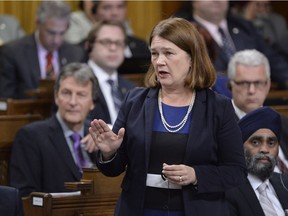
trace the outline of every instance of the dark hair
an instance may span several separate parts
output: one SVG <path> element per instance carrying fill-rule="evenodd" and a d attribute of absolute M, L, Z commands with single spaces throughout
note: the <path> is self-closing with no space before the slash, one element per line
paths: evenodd
<path fill-rule="evenodd" d="M 92 84 L 92 97 L 94 102 L 96 101 L 98 93 L 99 86 L 98 81 L 92 70 L 87 64 L 83 63 L 70 63 L 66 65 L 62 68 L 62 69 L 56 80 L 54 88 L 54 92 L 58 92 L 60 88 L 60 84 L 62 80 L 68 77 L 74 77 L 77 81 L 86 85 L 90 80 Z"/>
<path fill-rule="evenodd" d="M 203 38 L 193 24 L 185 19 L 181 18 L 168 18 L 158 23 L 153 29 L 149 39 L 149 44 L 151 47 L 151 43 L 154 37 L 158 36 L 169 41 L 173 43 L 188 54 L 191 58 L 191 69 L 189 73 L 186 78 L 185 85 L 186 86 L 192 89 L 200 89 L 207 88 L 211 87 L 214 83 L 216 78 L 216 73 L 213 65 L 209 57 Z M 147 87 L 155 87 L 161 85 L 157 80 L 154 68 L 151 64 L 145 77 L 145 83 Z"/>
<path fill-rule="evenodd" d="M 105 20 L 98 22 L 93 26 L 88 35 L 87 38 L 86 43 L 87 41 L 87 52 L 90 53 L 92 51 L 93 47 L 93 45 L 96 39 L 97 39 L 98 33 L 102 27 L 106 25 L 119 27 L 122 30 L 125 37 L 126 38 L 126 33 L 124 25 L 121 22 L 112 20 L 110 21 Z M 125 40 L 126 43 L 126 39 Z"/>

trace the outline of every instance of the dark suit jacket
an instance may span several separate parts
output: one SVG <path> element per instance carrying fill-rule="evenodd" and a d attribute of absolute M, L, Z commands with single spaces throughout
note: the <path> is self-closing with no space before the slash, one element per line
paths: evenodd
<path fill-rule="evenodd" d="M 40 77 L 41 79 L 40 65 L 38 60 L 38 56 L 36 43 L 34 34 L 33 34 L 7 44 L 1 47 L 0 56 L 0 97 L 9 98 L 23 98 L 25 97 L 24 93 L 26 90 L 38 88 Z M 80 62 L 84 60 L 84 50 L 79 46 L 69 44 L 64 42 L 59 50 L 59 64 L 60 68 L 68 63 L 73 62 Z"/>
<path fill-rule="evenodd" d="M 81 179 L 82 175 L 74 161 L 73 157 L 70 151 L 61 127 L 55 115 L 54 116 L 44 121 L 40 121 L 29 124 L 20 129 L 16 135 L 12 148 L 12 151 L 10 161 L 10 182 L 11 186 L 18 188 L 22 197 L 27 195 L 34 191 L 41 192 L 63 192 L 67 191 L 64 186 L 64 182 L 78 181 Z M 88 124 L 85 129 L 86 134 L 88 131 Z M 92 154 L 91 156 L 92 161 L 95 161 Z"/>
<path fill-rule="evenodd" d="M 97 119 L 101 119 L 105 121 L 107 123 L 111 124 L 111 118 L 109 112 L 108 107 L 103 94 L 100 88 L 99 87 L 99 91 L 98 96 L 96 100 L 95 107 L 90 113 L 88 119 L 92 120 L 96 118 Z M 131 82 L 122 77 L 118 74 L 119 91 L 122 93 L 123 97 L 124 99 L 124 97 L 129 90 L 135 87 L 135 85 Z"/>
<path fill-rule="evenodd" d="M 271 70 L 271 79 L 278 84 L 280 88 L 288 88 L 288 64 L 283 57 L 278 54 L 271 49 L 265 42 L 251 22 L 245 20 L 239 17 L 228 15 L 227 18 L 228 29 L 237 51 L 248 49 L 255 49 L 263 53 L 268 59 L 270 64 Z M 227 66 L 229 61 L 221 47 L 219 47 L 216 42 L 216 58 L 214 64 L 217 71 L 222 72 L 227 72 Z M 196 22 L 192 16 L 191 9 L 189 12 L 185 11 L 182 13 L 176 13 L 176 16 L 185 18 L 185 19 Z M 228 88 L 226 86 L 222 87 L 221 86 L 216 89 Z M 228 91 L 223 92 L 228 96 L 230 96 Z M 226 83 L 221 83 L 221 85 L 226 85 Z"/>
<path fill-rule="evenodd" d="M 226 198 L 228 201 L 230 208 L 230 215 L 241 216 L 265 216 L 259 201 L 248 179 L 247 179 L 246 183 L 243 184 L 226 192 Z M 275 191 L 284 210 L 288 208 L 288 191 L 283 186 L 281 182 L 280 175 L 279 173 L 273 173 L 272 178 L 271 176 L 270 181 Z M 286 188 L 288 188 L 288 176 L 281 175 Z"/>
<path fill-rule="evenodd" d="M 118 69 L 118 73 L 121 74 L 142 73 L 146 73 L 148 70 L 149 66 L 151 62 L 150 54 L 150 50 L 148 49 L 148 45 L 144 40 L 131 36 L 127 36 L 127 44 L 130 49 L 132 53 L 132 57 L 130 58 L 125 58 L 123 62 L 119 68 Z"/>
<path fill-rule="evenodd" d="M 19 194 L 18 189 L 11 187 L 4 186 L 0 186 L 0 209 L 1 215 L 6 216 L 23 216 L 24 214 L 23 212 L 22 201 Z"/>
<path fill-rule="evenodd" d="M 228 215 L 228 208 L 224 198 L 224 191 L 241 183 L 245 180 L 246 168 L 243 147 L 241 139 L 241 133 L 233 116 L 234 112 L 231 102 L 225 98 L 208 89 L 197 92 L 192 114 L 192 119 L 184 160 L 184 164 L 194 167 L 198 182 L 198 188 L 197 190 L 191 185 L 184 186 L 182 190 L 184 203 L 185 215 L 218 216 L 223 216 Z M 122 184 L 122 191 L 120 199 L 117 206 L 116 215 L 125 216 L 143 215 L 144 197 L 146 185 L 146 176 L 148 169 L 149 157 L 155 110 L 157 109 L 158 89 L 136 88 L 128 92 L 121 108 L 113 129 L 116 134 L 121 127 L 126 128 L 124 139 L 116 156 L 111 162 L 105 164 L 97 162 L 98 167 L 106 176 L 117 176 L 122 172 L 126 171 Z"/>

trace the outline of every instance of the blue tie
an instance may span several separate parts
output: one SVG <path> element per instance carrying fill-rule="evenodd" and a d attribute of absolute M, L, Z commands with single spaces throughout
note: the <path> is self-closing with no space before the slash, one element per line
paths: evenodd
<path fill-rule="evenodd" d="M 221 37 L 223 45 L 222 47 L 224 52 L 226 55 L 229 60 L 230 58 L 235 52 L 235 50 L 233 46 L 233 42 L 227 37 L 222 28 L 218 27 L 220 28 L 218 29 L 221 35 Z"/>
<path fill-rule="evenodd" d="M 113 80 L 110 79 L 106 81 L 110 84 L 111 88 L 111 93 L 115 107 L 117 114 L 119 110 L 122 103 L 123 98 L 122 94 L 118 88 L 116 84 Z"/>

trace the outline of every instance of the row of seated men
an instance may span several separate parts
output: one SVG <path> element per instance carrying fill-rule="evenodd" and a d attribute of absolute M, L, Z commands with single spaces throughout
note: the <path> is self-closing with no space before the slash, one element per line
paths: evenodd
<path fill-rule="evenodd" d="M 144 41 L 132 36 L 133 32 L 130 27 L 126 16 L 127 8 L 126 1 L 103 1 L 80 1 L 80 10 L 72 13 L 70 18 L 70 9 L 63 7 L 60 9 L 62 17 L 55 17 L 58 21 L 62 20 L 62 26 L 55 27 L 55 20 L 46 25 L 46 18 L 38 19 L 43 12 L 44 8 L 39 7 L 37 25 L 34 34 L 19 40 L 7 46 L 1 50 L 0 79 L 0 97 L 6 97 L 21 98 L 25 97 L 24 93 L 26 89 L 33 89 L 37 88 L 39 84 L 38 79 L 46 79 L 46 68 L 50 60 L 54 66 L 54 71 L 58 74 L 61 67 L 69 62 L 87 61 L 91 60 L 91 43 L 87 42 L 87 36 L 93 25 L 103 19 L 110 20 L 118 20 L 124 25 L 127 45 L 124 52 L 124 61 L 116 68 L 122 73 L 128 73 L 132 70 L 136 73 L 146 71 L 150 55 L 147 44 Z M 214 90 L 231 98 L 231 94 L 227 86 L 227 68 L 229 60 L 233 54 L 237 51 L 245 49 L 255 49 L 265 54 L 270 62 L 271 68 L 271 78 L 273 82 L 277 84 L 277 88 L 287 89 L 287 78 L 288 62 L 277 49 L 273 49 L 268 43 L 268 46 L 252 23 L 234 14 L 229 12 L 229 1 L 192 1 L 187 3 L 185 12 L 181 10 L 175 13 L 175 16 L 182 17 L 196 23 L 202 27 L 207 31 L 212 42 L 207 47 L 211 52 L 211 57 L 218 72 L 218 78 L 214 88 Z M 46 59 L 46 54 L 52 52 L 53 55 L 48 55 L 51 60 Z M 54 17 L 56 13 L 48 13 L 48 17 Z M 67 42 L 80 45 L 75 47 Z"/>
<path fill-rule="evenodd" d="M 26 98 L 25 91 L 38 88 L 40 79 L 53 79 L 53 75 L 49 71 L 53 65 L 53 72 L 57 75 L 62 67 L 70 62 L 90 62 L 89 64 L 96 64 L 98 67 L 92 70 L 100 70 L 104 73 L 116 73 L 116 69 L 123 70 L 127 69 L 127 73 L 132 70 L 130 67 L 132 61 L 149 62 L 150 54 L 146 42 L 132 36 L 126 37 L 126 31 L 124 23 L 116 18 L 106 18 L 109 14 L 102 13 L 103 9 L 107 7 L 107 4 L 125 11 L 126 5 L 126 1 L 121 1 L 112 3 L 104 1 L 99 4 L 94 16 L 98 18 L 97 23 L 104 20 L 122 23 L 121 31 L 113 32 L 111 37 L 104 40 L 100 38 L 95 39 L 98 33 L 97 27 L 93 28 L 94 30 L 79 44 L 73 44 L 66 42 L 64 37 L 69 25 L 71 12 L 69 7 L 65 2 L 59 1 L 45 1 L 39 5 L 37 13 L 37 19 L 35 32 L 31 35 L 26 36 L 8 43 L 1 47 L 0 54 L 1 58 L 0 77 L 0 97 L 9 98 Z M 144 71 L 140 67 L 133 67 L 136 73 L 138 69 Z M 103 48 L 111 53 L 102 53 Z M 99 56 L 95 56 L 96 52 L 102 54 Z M 103 60 L 106 65 L 101 65 Z M 86 1 L 82 4 L 89 4 Z M 79 34 L 75 33 L 75 37 Z"/>
<path fill-rule="evenodd" d="M 68 191 L 64 187 L 64 182 L 71 181 L 80 181 L 82 174 L 82 167 L 89 167 L 94 166 L 93 162 L 96 157 L 96 149 L 91 139 L 91 137 L 87 136 L 89 124 L 86 120 L 88 113 L 95 106 L 94 101 L 99 88 L 98 83 L 90 68 L 87 64 L 75 63 L 71 63 L 65 66 L 56 80 L 55 87 L 55 102 L 58 106 L 58 112 L 49 119 L 24 126 L 17 134 L 13 145 L 10 163 L 10 182 L 11 186 L 18 188 L 20 192 L 20 196 L 27 196 L 33 191 L 56 192 L 61 192 Z M 245 117 L 239 117 L 244 120 L 239 123 L 241 127 L 244 139 L 242 140 L 246 140 L 253 134 L 249 131 L 259 127 L 271 128 L 277 139 L 282 141 L 283 133 L 281 129 L 280 115 L 274 123 L 275 112 L 265 108 L 262 114 L 245 123 Z M 267 59 L 260 53 L 254 50 L 246 50 L 238 53 L 231 59 L 231 68 L 234 63 L 236 79 L 243 74 L 243 66 L 247 73 L 248 61 L 259 62 L 257 67 L 259 71 L 258 76 L 265 77 L 268 64 Z M 270 79 L 266 79 L 266 83 L 258 84 L 252 81 L 242 85 L 234 86 L 234 91 L 243 91 L 241 95 L 245 96 L 243 92 L 263 91 L 267 85 L 269 87 Z M 276 174 L 272 175 L 272 171 L 283 173 L 288 172 L 283 166 L 274 162 L 273 169 L 269 168 L 270 172 L 251 173 L 257 176 L 263 181 L 272 177 L 271 183 L 279 186 L 274 180 L 280 176 Z M 280 154 L 283 144 L 278 145 L 273 145 L 273 151 L 267 151 L 271 157 L 278 157 L 278 162 L 282 160 Z M 258 108 L 256 103 L 249 103 L 254 108 L 246 107 L 252 109 L 247 113 L 253 113 Z M 277 194 L 279 189 L 275 188 L 276 193 L 279 201 L 277 205 L 283 202 L 281 194 Z M 231 196 L 230 192 L 226 192 L 230 200 L 234 200 L 235 196 Z M 240 115 L 244 113 L 234 106 L 236 113 L 240 111 Z M 239 211 L 246 211 L 243 206 Z M 235 97 L 234 104 L 239 103 Z M 264 94 L 257 94 L 264 98 Z M 266 120 L 271 117 L 273 121 Z M 254 135 L 259 139 L 259 135 Z M 14 190 L 14 194 L 18 192 Z"/>
<path fill-rule="evenodd" d="M 10 182 L 11 186 L 18 188 L 21 196 L 27 196 L 33 191 L 56 192 L 63 192 L 68 190 L 64 186 L 64 182 L 71 181 L 79 181 L 82 175 L 81 168 L 94 166 L 93 162 L 96 157 L 96 149 L 90 136 L 86 136 L 88 133 L 89 122 L 86 118 L 91 109 L 96 105 L 94 100 L 99 89 L 98 83 L 90 68 L 87 64 L 75 63 L 70 63 L 64 67 L 62 71 L 56 80 L 55 87 L 55 102 L 58 107 L 57 113 L 47 120 L 33 123 L 23 127 L 17 134 L 13 145 L 10 163 Z M 262 105 L 271 83 L 268 59 L 262 54 L 255 50 L 245 50 L 236 53 L 230 61 L 228 74 L 231 76 L 231 87 L 232 95 L 237 92 L 236 96 L 232 100 L 237 118 L 244 119 L 247 113 L 251 113 Z M 287 132 L 283 127 L 280 131 L 281 120 L 284 125 L 288 118 L 280 117 L 276 124 L 278 128 L 275 133 L 281 145 L 277 144 L 274 150 L 269 153 L 278 158 L 278 164 L 274 163 L 272 171 L 279 173 L 287 173 L 287 144 Z M 255 119 L 249 123 L 247 127 L 259 119 L 273 116 L 270 111 L 263 116 L 265 117 Z M 270 171 L 268 176 L 266 172 L 265 178 L 270 178 Z M 233 195 L 229 198 L 233 200 Z M 277 193 L 278 198 L 282 199 Z M 78 135 L 75 131 L 79 131 Z M 280 203 L 284 202 L 280 199 Z"/>
<path fill-rule="evenodd" d="M 17 149 L 17 145 L 23 148 L 24 144 L 17 144 L 17 142 L 24 142 L 25 140 L 30 143 L 43 143 L 43 138 L 44 134 L 48 134 L 48 131 L 58 131 L 64 131 L 64 140 L 62 136 L 62 143 L 66 143 L 69 148 L 65 147 L 60 148 L 59 151 L 63 151 L 63 148 L 67 150 L 62 153 L 65 155 L 69 155 L 69 150 L 73 154 L 69 156 L 71 160 L 73 157 L 74 161 L 70 160 L 67 165 L 73 165 L 69 168 L 73 174 L 73 168 L 77 170 L 74 173 L 74 179 L 77 178 L 77 172 L 79 178 L 81 175 L 81 165 L 75 165 L 78 164 L 82 164 L 82 159 L 86 159 L 84 164 L 88 164 L 88 166 L 91 166 L 91 159 L 89 160 L 90 155 L 82 149 L 82 156 L 77 157 L 77 154 L 72 147 L 74 142 L 79 144 L 79 139 L 79 135 L 74 135 L 70 130 L 74 126 L 69 124 L 70 125 L 61 124 L 61 119 L 67 118 L 65 122 L 68 120 L 73 122 L 75 120 L 78 124 L 79 120 L 77 117 L 83 117 L 82 122 L 86 122 L 84 120 L 87 116 L 91 109 L 94 109 L 94 105 L 93 100 L 96 99 L 96 94 L 94 97 L 93 94 L 97 92 L 92 88 L 93 84 L 89 85 L 78 86 L 79 83 L 75 82 L 75 78 L 69 77 L 67 74 L 68 78 L 64 81 L 60 83 L 62 84 L 57 87 L 57 81 L 56 84 L 56 90 L 58 89 L 57 93 L 55 96 L 55 102 L 58 106 L 58 110 L 57 114 L 50 119 L 44 122 L 32 124 L 24 128 L 18 134 L 15 140 L 12 153 L 11 160 L 11 186 L 15 185 L 18 189 L 21 186 L 16 186 L 16 183 L 12 185 L 13 179 L 17 182 L 17 177 L 13 176 L 13 166 L 18 167 L 12 164 L 17 164 L 16 158 L 19 159 L 18 163 L 21 162 L 23 167 L 25 171 L 23 172 L 18 171 L 15 173 L 19 174 L 28 172 L 28 173 L 32 171 L 31 167 L 33 163 L 39 164 L 39 159 L 38 161 L 36 152 L 41 152 L 41 147 L 48 147 L 48 143 L 45 146 L 45 144 L 37 146 L 32 146 L 28 149 Z M 248 104 L 252 106 L 247 110 L 239 107 L 243 112 L 247 113 L 256 108 L 255 102 L 260 91 L 264 94 L 261 96 L 265 98 L 270 87 L 270 73 L 267 74 L 264 68 L 265 73 L 261 73 L 261 79 L 260 76 L 256 79 L 253 77 L 247 77 L 243 78 L 241 74 L 241 69 L 244 69 L 240 67 L 238 77 L 232 72 L 230 79 L 231 90 L 237 92 L 236 96 L 241 96 L 240 90 L 248 95 L 246 101 L 244 99 L 244 103 L 252 101 L 253 106 L 249 102 Z M 63 68 L 63 74 L 65 74 L 66 68 L 71 74 L 74 67 L 76 71 L 83 69 L 80 67 L 84 67 L 84 69 L 89 70 L 85 65 L 74 64 L 70 65 L 70 64 Z M 92 158 L 95 154 L 93 144 L 88 136 L 82 140 L 82 144 L 87 143 L 86 147 L 88 148 L 88 152 L 92 150 Z M 106 44 L 106 47 L 123 48 L 123 44 L 119 43 L 119 41 L 115 42 L 115 41 L 110 42 L 110 43 Z M 76 108 L 79 104 L 78 104 L 74 101 L 82 101 L 84 98 L 85 105 L 79 107 L 83 108 L 82 112 Z M 80 132 L 83 138 L 86 132 L 82 132 L 82 127 L 85 128 L 85 126 L 79 127 L 79 125 L 74 125 L 76 130 Z M 43 161 L 50 161 L 46 168 L 49 168 L 51 163 L 51 158 L 56 158 L 51 154 Z M 58 137 L 59 133 L 58 135 L 48 135 L 47 142 L 52 141 L 53 143 L 53 138 Z M 61 126 L 60 130 L 59 129 L 52 129 L 55 124 L 55 121 L 53 125 L 53 119 L 59 122 L 57 126 Z M 28 190 L 31 186 L 23 181 L 22 182 L 22 178 L 19 184 L 26 186 L 28 185 Z M 117 102 L 114 102 L 112 95 L 111 104 L 114 104 L 114 109 L 118 106 Z M 81 88 L 88 87 L 90 88 L 90 93 L 86 94 L 87 92 Z M 85 98 L 87 95 L 91 95 L 91 100 L 86 102 Z M 29 159 L 33 160 L 26 165 L 22 162 Z M 97 77 L 99 82 L 100 88 L 101 90 L 101 83 L 105 83 L 105 81 L 100 81 L 100 78 Z M 27 174 L 26 179 L 33 178 L 30 176 L 35 176 L 33 173 L 28 176 Z M 12 156 L 17 153 L 22 155 L 22 159 L 17 156 Z M 44 149 L 43 152 L 49 152 L 51 153 L 49 149 Z M 114 35 L 113 32 L 109 31 L 109 36 Z M 64 103 L 68 97 L 70 103 Z M 260 106 L 264 103 L 260 101 L 257 106 Z M 22 192 L 27 189 L 26 187 L 24 190 L 20 190 L 21 194 L 26 192 Z M 236 105 L 236 99 L 234 96 L 233 101 Z M 78 137 L 78 138 L 70 138 L 70 135 L 73 135 L 73 137 Z M 252 54 L 250 52 L 249 59 L 250 59 Z M 40 136 L 35 136 L 38 132 Z M 251 71 L 251 67 L 249 70 L 246 68 L 247 71 Z M 31 139 L 36 139 L 36 140 L 32 142 Z M 278 170 L 282 167 L 277 166 Z M 56 76 L 60 79 L 61 79 L 61 76 Z M 36 156 L 30 158 L 30 155 Z M 40 191 L 43 189 L 34 189 Z M 47 188 L 51 187 L 50 183 Z M 94 37 L 95 44 L 92 45 L 97 44 Z M 68 132 L 64 127 L 68 128 Z M 40 182 L 40 186 L 44 183 Z M 253 101 L 252 96 L 255 97 Z M 104 36 L 108 36 L 105 33 Z M 63 182 L 61 182 L 63 188 Z M 54 178 L 55 174 L 53 171 L 54 175 L 53 176 Z M 235 59 L 237 56 L 235 54 Z M 256 61 L 253 61 L 253 65 L 254 63 Z M 110 87 L 108 85 L 108 90 Z M 49 145 L 51 148 L 51 143 Z M 94 68 L 91 65 L 90 67 Z M 110 89 L 113 90 L 113 87 Z M 244 65 L 246 65 L 246 61 L 245 63 Z M 39 141 L 37 142 L 37 138 Z M 71 149 L 69 149 L 70 147 L 71 145 Z M 24 178 L 25 180 L 25 177 L 21 176 Z M 35 185 L 37 185 L 37 181 Z M 100 37 L 99 35 L 96 36 Z M 103 48 L 105 47 L 104 44 Z M 67 109 L 66 104 L 68 107 Z M 33 151 L 29 152 L 26 151 Z M 265 91 L 262 90 L 265 89 Z M 113 123 L 113 121 L 110 122 Z M 37 170 L 37 168 L 34 169 Z M 51 173 L 50 176 L 51 179 Z M 55 181 L 55 179 L 52 180 Z M 98 44 L 99 45 L 102 43 Z M 96 107 L 97 109 L 97 104 Z M 256 95 L 257 92 L 257 96 Z M 26 158 L 25 157 L 26 154 Z"/>

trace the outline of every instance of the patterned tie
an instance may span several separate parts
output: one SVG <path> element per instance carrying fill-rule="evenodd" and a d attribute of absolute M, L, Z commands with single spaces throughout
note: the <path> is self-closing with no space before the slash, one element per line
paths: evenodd
<path fill-rule="evenodd" d="M 76 158 L 77 164 L 80 170 L 81 171 L 82 171 L 82 167 L 85 167 L 85 160 L 82 153 L 80 139 L 81 141 L 81 137 L 79 133 L 78 132 L 74 132 L 71 136 L 73 143 L 73 148 Z"/>
<path fill-rule="evenodd" d="M 113 98 L 113 100 L 115 107 L 117 114 L 119 110 L 122 103 L 123 98 L 122 95 L 122 94 L 118 88 L 116 84 L 113 80 L 110 79 L 106 81 L 110 84 L 111 88 L 111 94 Z"/>
<path fill-rule="evenodd" d="M 218 30 L 221 35 L 221 37 L 223 45 L 222 47 L 224 52 L 226 55 L 229 60 L 230 58 L 235 52 L 235 50 L 233 46 L 233 42 L 228 38 L 221 27 L 220 26 Z"/>
<path fill-rule="evenodd" d="M 55 74 L 52 62 L 53 56 L 51 52 L 47 52 L 49 53 L 46 55 L 47 64 L 46 65 L 46 79 L 55 79 Z"/>
<path fill-rule="evenodd" d="M 265 214 L 265 216 L 276 216 L 277 214 L 275 210 L 271 201 L 269 200 L 266 189 L 267 189 L 267 185 L 266 183 L 262 183 L 257 189 L 259 192 L 259 200 L 263 210 Z"/>

